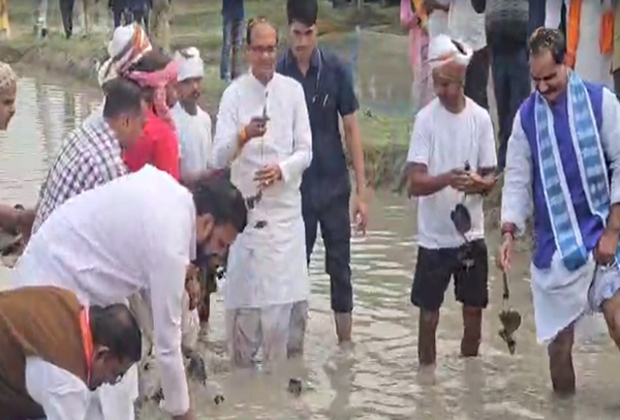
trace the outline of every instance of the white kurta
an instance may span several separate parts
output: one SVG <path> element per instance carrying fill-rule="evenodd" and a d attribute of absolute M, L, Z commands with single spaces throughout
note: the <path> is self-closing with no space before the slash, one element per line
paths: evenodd
<path fill-rule="evenodd" d="M 72 373 L 36 357 L 29 357 L 26 359 L 25 376 L 26 388 L 30 397 L 42 407 L 46 416 L 46 420 L 97 420 L 102 417 L 100 412 L 89 411 L 91 392 L 83 381 Z"/>
<path fill-rule="evenodd" d="M 212 146 L 212 124 L 210 116 L 198 106 L 197 109 L 197 115 L 189 115 L 178 101 L 177 104 L 171 109 L 171 113 L 179 140 L 180 164 L 181 177 L 194 174 L 199 173 L 208 169 L 211 160 Z"/>
<path fill-rule="evenodd" d="M 547 342 L 553 339 L 558 333 L 591 309 L 598 310 L 604 293 L 604 288 L 600 286 L 600 282 L 609 280 L 604 276 L 610 272 L 599 271 L 593 289 L 594 294 L 587 296 L 594 274 L 594 262 L 591 257 L 589 262 L 578 270 L 571 272 L 564 267 L 560 254 L 556 250 L 549 269 L 540 269 L 531 264 L 531 280 L 538 342 Z M 511 136 L 508 142 L 507 158 L 502 196 L 501 223 L 514 223 L 520 231 L 524 229 L 527 217 L 532 214 L 533 204 L 532 198 L 533 166 L 530 147 L 521 123 L 519 112 L 515 119 Z M 612 173 L 611 184 L 611 203 L 620 202 L 620 130 L 620 104 L 612 92 L 605 88 L 603 96 L 602 113 L 603 121 L 600 136 L 604 151 Z"/>
<path fill-rule="evenodd" d="M 291 78 L 278 74 L 265 86 L 249 73 L 235 80 L 225 91 L 221 100 L 214 144 L 215 167 L 222 168 L 229 164 L 237 151 L 237 138 L 240 131 L 254 116 L 262 116 L 266 103 L 269 120 L 265 137 L 249 140 L 231 166 L 231 179 L 245 197 L 257 194 L 257 186 L 254 177 L 258 170 L 269 164 L 279 164 L 284 179 L 264 189 L 262 200 L 248 213 L 248 226 L 231 247 L 228 262 L 226 283 L 224 287 L 225 305 L 227 309 L 244 308 L 256 308 L 304 300 L 309 297 L 309 282 L 307 270 L 304 223 L 302 219 L 300 185 L 303 172 L 310 165 L 312 154 L 312 139 L 308 114 L 303 90 L 300 84 Z M 265 228 L 255 228 L 257 221 L 267 221 Z"/>
<path fill-rule="evenodd" d="M 600 49 L 601 16 L 612 7 L 611 0 L 584 0 L 582 4 L 578 45 L 576 55 L 575 71 L 583 80 L 603 84 L 613 89 L 612 64 L 613 54 L 603 55 Z M 546 0 L 546 10 L 545 27 L 558 28 L 561 20 L 561 10 L 562 0 Z M 568 14 L 571 1 L 565 0 L 567 13 L 566 18 L 568 27 Z"/>
<path fill-rule="evenodd" d="M 183 414 L 189 409 L 189 398 L 181 351 L 181 307 L 187 266 L 196 249 L 196 212 L 191 194 L 168 174 L 148 165 L 140 171 L 117 179 L 72 198 L 56 209 L 29 242 L 13 273 L 13 284 L 17 286 L 53 285 L 73 290 L 84 305 L 94 304 L 103 305 L 127 301 L 130 296 L 141 291 L 149 293 L 153 315 L 156 353 L 162 374 L 166 410 L 175 415 Z M 103 386 L 100 392 L 104 393 L 115 388 Z"/>

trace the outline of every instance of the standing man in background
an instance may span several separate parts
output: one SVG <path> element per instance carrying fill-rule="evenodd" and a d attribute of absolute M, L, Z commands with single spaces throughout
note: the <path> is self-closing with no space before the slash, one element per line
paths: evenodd
<path fill-rule="evenodd" d="M 528 4 L 522 0 L 471 0 L 477 13 L 485 13 L 486 25 L 486 36 L 491 56 L 492 72 L 499 124 L 499 137 L 498 170 L 502 172 L 505 165 L 507 142 L 511 132 L 514 118 L 521 104 L 530 94 L 530 86 L 527 39 L 528 35 Z"/>
<path fill-rule="evenodd" d="M 465 95 L 473 100 L 479 105 L 488 110 L 489 106 L 488 101 L 487 89 L 488 85 L 490 61 L 490 55 L 485 32 L 485 16 L 475 12 L 472 4 L 472 0 L 451 0 L 449 7 L 448 18 L 448 33 L 452 38 L 461 42 L 469 46 L 473 49 L 473 55 L 468 66 L 465 81 Z"/>
<path fill-rule="evenodd" d="M 210 116 L 197 104 L 201 94 L 201 85 L 204 75 L 204 63 L 197 48 L 191 47 L 176 52 L 175 59 L 180 63 L 176 87 L 179 100 L 171 110 L 171 114 L 179 141 L 180 169 L 180 177 L 182 184 L 191 185 L 210 174 L 209 168 L 212 160 L 212 124 Z"/>
<path fill-rule="evenodd" d="M 336 331 L 340 344 L 351 341 L 353 298 L 350 263 L 350 241 L 351 235 L 349 206 L 351 190 L 348 167 L 342 145 L 339 121 L 342 117 L 345 134 L 345 141 L 351 156 L 356 179 L 355 214 L 359 230 L 365 231 L 368 217 L 366 198 L 366 181 L 361 136 L 356 113 L 359 106 L 354 90 L 351 73 L 344 63 L 334 54 L 317 46 L 317 26 L 318 5 L 316 0 L 301 1 L 287 0 L 287 12 L 291 41 L 291 47 L 277 64 L 277 71 L 298 80 L 303 87 L 311 125 L 313 142 L 313 161 L 304 175 L 301 187 L 303 215 L 305 224 L 307 258 L 309 263 L 319 224 L 326 250 L 326 271 L 330 275 L 331 289 L 331 305 L 335 315 Z"/>
<path fill-rule="evenodd" d="M 243 40 L 244 6 L 244 0 L 222 0 L 222 8 L 223 34 L 220 69 L 220 76 L 221 80 L 228 81 L 235 79 L 239 74 L 238 64 L 238 56 Z"/>

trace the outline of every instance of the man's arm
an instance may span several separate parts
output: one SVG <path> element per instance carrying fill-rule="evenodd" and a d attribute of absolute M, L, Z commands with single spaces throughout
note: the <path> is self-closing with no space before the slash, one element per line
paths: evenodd
<path fill-rule="evenodd" d="M 295 88 L 291 93 L 293 100 L 294 111 L 293 134 L 293 154 L 279 164 L 282 175 L 283 182 L 298 181 L 301 177 L 306 168 L 310 165 L 312 158 L 312 134 L 310 126 L 308 111 L 302 86 L 296 83 Z"/>
<path fill-rule="evenodd" d="M 90 418 L 86 418 L 90 400 L 90 393 L 85 383 L 76 376 L 67 371 L 35 357 L 29 357 L 26 361 L 25 377 L 27 390 L 32 399 L 42 406 L 47 420 L 91 420 L 93 412 L 88 413 Z"/>
<path fill-rule="evenodd" d="M 366 201 L 366 188 L 365 165 L 361 132 L 357 116 L 357 112 L 359 105 L 355 92 L 352 74 L 346 67 L 342 66 L 339 88 L 338 106 L 338 111 L 342 118 L 344 131 L 345 143 L 350 156 L 355 174 L 356 184 L 356 194 L 358 199 L 362 201 Z"/>
<path fill-rule="evenodd" d="M 164 409 L 176 418 L 191 415 L 188 388 L 181 349 L 182 339 L 181 323 L 182 319 L 182 304 L 186 270 L 190 260 L 190 244 L 195 225 L 188 210 L 186 215 L 179 206 L 173 215 L 171 211 L 156 214 L 146 236 L 145 251 L 149 257 L 145 262 L 144 268 L 148 274 L 149 280 L 156 355 L 160 369 L 164 399 Z"/>
<path fill-rule="evenodd" d="M 504 183 L 502 191 L 501 220 L 502 232 L 509 232 L 514 235 L 524 230 L 527 217 L 532 213 L 532 174 L 533 168 L 530 147 L 522 127 L 520 117 L 518 113 L 514 121 L 511 135 L 508 141 L 506 159 L 506 166 L 504 172 Z"/>
<path fill-rule="evenodd" d="M 408 180 L 408 196 L 426 196 L 431 195 L 449 186 L 453 179 L 453 173 L 449 172 L 435 176 L 429 175 L 428 170 L 432 140 L 431 137 L 429 124 L 433 124 L 422 110 L 418 115 L 414 127 L 410 142 L 407 161 L 409 165 Z"/>
<path fill-rule="evenodd" d="M 236 97 L 235 86 L 231 85 L 225 91 L 221 99 L 218 114 L 215 134 L 213 144 L 213 161 L 211 166 L 217 169 L 225 168 L 233 160 L 239 149 L 240 137 L 239 126 L 236 114 Z"/>
<path fill-rule="evenodd" d="M 608 230 L 620 233 L 620 142 L 617 140 L 620 139 L 620 105 L 614 93 L 604 87 L 603 92 L 602 112 L 603 120 L 600 135 L 605 157 L 608 163 L 611 174 L 610 191 L 610 196 L 611 206 L 607 226 Z"/>
<path fill-rule="evenodd" d="M 489 193 L 494 187 L 497 181 L 497 158 L 494 131 L 490 115 L 485 111 L 485 118 L 480 123 L 479 153 L 477 165 L 478 169 L 475 173 L 470 174 L 471 187 L 465 189 L 467 193 L 485 195 Z"/>

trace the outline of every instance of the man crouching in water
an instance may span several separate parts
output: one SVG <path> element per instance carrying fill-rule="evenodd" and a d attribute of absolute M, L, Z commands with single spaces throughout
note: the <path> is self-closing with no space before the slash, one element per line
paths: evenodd
<path fill-rule="evenodd" d="M 115 384 L 141 356 L 141 332 L 135 319 L 126 305 L 118 304 L 105 307 L 92 306 L 88 309 L 81 306 L 75 294 L 67 290 L 54 287 L 27 287 L 0 293 L 0 420 L 31 419 L 46 417 L 51 420 L 86 419 L 90 401 L 90 392 L 105 383 Z"/>
<path fill-rule="evenodd" d="M 495 185 L 496 156 L 493 126 L 488 112 L 464 95 L 465 75 L 471 52 L 467 47 L 454 41 L 444 34 L 431 40 L 429 54 L 435 92 L 437 97 L 418 113 L 409 149 L 408 162 L 411 166 L 409 178 L 410 186 L 409 195 L 420 197 L 418 205 L 418 259 L 411 294 L 411 303 L 420 308 L 418 350 L 420 366 L 434 365 L 436 360 L 436 330 L 439 319 L 439 313 L 450 279 L 454 278 L 456 299 L 463 304 L 464 336 L 461 345 L 461 353 L 465 358 L 478 356 L 481 334 L 482 311 L 488 304 L 488 272 L 487 249 L 484 239 L 483 198 Z M 469 214 L 469 226 L 463 226 L 454 216 L 462 213 Z"/>

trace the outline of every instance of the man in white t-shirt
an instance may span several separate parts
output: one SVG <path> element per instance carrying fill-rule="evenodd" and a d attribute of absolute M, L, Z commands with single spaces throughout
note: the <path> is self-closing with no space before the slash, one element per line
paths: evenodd
<path fill-rule="evenodd" d="M 201 93 L 201 85 L 204 75 L 204 63 L 197 48 L 191 47 L 176 52 L 176 58 L 180 63 L 176 87 L 179 99 L 172 109 L 171 113 L 179 139 L 180 159 L 180 167 L 181 183 L 191 185 L 210 174 L 208 170 L 210 166 L 212 146 L 212 123 L 209 114 L 202 110 L 198 104 Z"/>
<path fill-rule="evenodd" d="M 489 76 L 490 62 L 490 55 L 487 43 L 485 28 L 485 17 L 484 13 L 477 13 L 474 9 L 471 0 L 450 0 L 448 16 L 448 34 L 454 39 L 467 45 L 474 51 L 467 69 L 465 87 L 465 95 L 473 100 L 479 105 L 488 110 L 488 102 L 487 89 Z"/>
<path fill-rule="evenodd" d="M 477 357 L 481 336 L 482 311 L 488 304 L 487 278 L 488 274 L 487 250 L 484 239 L 483 198 L 495 185 L 496 154 L 493 127 L 489 113 L 464 95 L 464 83 L 467 66 L 472 54 L 471 49 L 444 34 L 432 39 L 429 50 L 429 62 L 432 68 L 433 84 L 437 98 L 420 111 L 416 119 L 409 150 L 408 161 L 411 166 L 409 177 L 409 194 L 418 197 L 418 257 L 411 295 L 411 302 L 420 309 L 418 351 L 420 365 L 433 365 L 436 359 L 435 336 L 441 305 L 451 277 L 454 278 L 456 299 L 463 304 L 464 335 L 461 345 L 461 354 L 466 357 Z M 471 219 L 470 229 L 457 230 L 454 214 L 458 206 L 457 214 L 468 213 Z"/>

